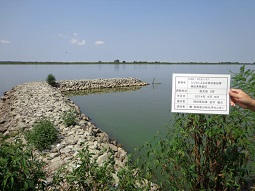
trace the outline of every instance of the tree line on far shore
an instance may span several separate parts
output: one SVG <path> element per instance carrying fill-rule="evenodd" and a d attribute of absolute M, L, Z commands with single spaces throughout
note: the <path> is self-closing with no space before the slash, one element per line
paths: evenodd
<path fill-rule="evenodd" d="M 57 62 L 47 61 L 43 62 L 39 61 L 0 61 L 0 65 L 55 65 L 62 64 L 60 65 L 67 64 L 230 64 L 249 65 L 255 65 L 255 62 L 251 63 L 247 63 L 231 62 L 169 62 L 151 61 L 132 61 L 134 62 L 128 61 L 121 61 L 118 59 L 115 60 L 111 62 L 100 61 L 94 62 Z"/>

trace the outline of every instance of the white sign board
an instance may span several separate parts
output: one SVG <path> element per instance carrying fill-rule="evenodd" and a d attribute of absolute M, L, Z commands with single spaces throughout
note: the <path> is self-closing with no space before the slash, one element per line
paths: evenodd
<path fill-rule="evenodd" d="M 174 73 L 172 81 L 172 107 L 171 111 L 181 113 L 193 113 L 216 114 L 229 114 L 229 94 L 228 94 L 230 87 L 230 75 L 216 74 L 178 74 Z"/>

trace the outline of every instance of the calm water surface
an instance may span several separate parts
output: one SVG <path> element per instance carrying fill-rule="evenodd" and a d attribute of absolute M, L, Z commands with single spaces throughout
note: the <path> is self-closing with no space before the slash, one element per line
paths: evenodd
<path fill-rule="evenodd" d="M 171 105 L 171 80 L 172 73 L 184 73 L 231 74 L 230 71 L 235 72 L 239 71 L 240 65 L 209 65 L 205 64 L 197 65 L 188 65 L 143 64 L 141 65 L 137 64 L 93 64 L 89 65 L 0 65 L 0 94 L 23 82 L 40 81 L 45 80 L 46 76 L 51 73 L 55 76 L 57 80 L 78 79 L 110 78 L 123 77 L 133 77 L 138 78 L 151 84 L 134 91 L 115 91 L 114 89 L 107 93 L 98 93 L 75 96 L 70 95 L 70 98 L 80 107 L 82 112 L 89 116 L 96 126 L 108 133 L 110 137 L 114 138 L 123 145 L 130 152 L 143 145 L 144 142 L 152 140 L 154 135 L 159 131 L 164 132 L 164 127 L 166 124 L 171 125 L 172 116 L 170 111 Z M 154 77 L 156 82 L 161 84 L 151 85 Z M 245 67 L 254 69 L 255 66 L 249 65 Z"/>

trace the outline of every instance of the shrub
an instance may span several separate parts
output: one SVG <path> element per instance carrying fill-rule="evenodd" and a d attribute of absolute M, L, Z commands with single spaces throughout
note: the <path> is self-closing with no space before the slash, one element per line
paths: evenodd
<path fill-rule="evenodd" d="M 43 190 L 44 188 L 42 179 L 45 179 L 45 172 L 43 172 L 42 168 L 44 164 L 36 160 L 33 156 L 31 151 L 23 144 L 22 144 L 20 140 L 16 140 L 13 142 L 8 141 L 5 139 L 1 140 L 0 149 L 0 190 L 4 191 L 29 190 Z"/>
<path fill-rule="evenodd" d="M 76 123 L 75 121 L 76 117 L 75 112 L 73 110 L 69 110 L 65 112 L 64 113 L 62 118 L 63 120 L 65 125 L 68 126 L 75 125 Z"/>
<path fill-rule="evenodd" d="M 148 190 L 150 189 L 145 189 L 145 185 L 143 180 L 140 175 L 140 171 L 132 165 L 130 161 L 128 163 L 125 167 L 119 170 L 116 174 L 119 180 L 117 185 L 114 178 L 113 173 L 115 173 L 113 155 L 112 155 L 103 163 L 99 165 L 97 162 L 97 158 L 89 150 L 87 145 L 82 150 L 78 151 L 74 163 L 74 167 L 71 172 L 65 167 L 59 170 L 54 177 L 54 181 L 55 189 L 59 189 L 59 185 L 61 190 L 86 190 L 109 191 L 120 191 L 118 190 L 129 191 L 133 190 L 140 191 Z M 60 186 L 64 184 L 61 183 L 67 183 L 64 188 Z"/>
<path fill-rule="evenodd" d="M 140 163 L 144 170 L 146 177 L 153 182 L 157 182 L 161 190 L 239 190 L 245 187 L 254 174 L 254 150 L 255 117 L 254 112 L 247 110 L 232 107 L 230 115 L 212 115 L 190 114 L 176 114 L 173 128 L 169 127 L 167 135 L 158 135 L 153 143 L 147 143 L 139 150 L 147 149 L 147 156 L 142 156 L 142 160 Z M 232 85 L 237 88 L 241 88 L 252 96 L 255 95 L 254 87 L 255 85 L 255 74 L 253 70 L 245 70 L 244 66 L 240 68 L 240 73 L 234 75 Z"/>
<path fill-rule="evenodd" d="M 129 159 L 130 160 L 126 163 L 125 167 L 121 168 L 117 173 L 117 176 L 119 180 L 118 186 L 117 186 L 116 190 L 130 191 L 133 190 L 138 191 L 151 190 L 151 186 L 149 183 L 147 186 L 146 182 L 148 182 L 148 181 L 144 179 L 139 168 L 140 167 L 135 166 L 135 164 Z"/>
<path fill-rule="evenodd" d="M 47 83 L 51 85 L 52 86 L 56 86 L 56 79 L 54 75 L 50 74 L 49 74 L 46 79 Z"/>
<path fill-rule="evenodd" d="M 114 180 L 112 174 L 113 170 L 114 170 L 110 160 L 105 162 L 100 167 L 97 162 L 95 158 L 93 158 L 92 153 L 89 152 L 88 147 L 84 147 L 81 151 L 78 152 L 77 157 L 75 162 L 75 166 L 76 166 L 73 170 L 73 171 L 66 175 L 66 179 L 70 186 L 70 190 L 83 190 L 89 190 L 108 191 L 113 189 L 114 184 Z"/>
<path fill-rule="evenodd" d="M 28 142 L 33 145 L 39 150 L 41 151 L 45 149 L 51 147 L 49 146 L 57 140 L 57 131 L 54 126 L 54 124 L 50 121 L 48 119 L 44 118 L 45 119 L 40 119 L 40 120 L 36 122 L 32 130 L 28 132 L 25 133 L 25 136 Z"/>

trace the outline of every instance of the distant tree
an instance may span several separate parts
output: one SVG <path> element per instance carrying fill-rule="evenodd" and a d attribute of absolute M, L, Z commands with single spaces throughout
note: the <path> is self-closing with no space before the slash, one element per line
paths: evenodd
<path fill-rule="evenodd" d="M 113 61 L 115 62 L 113 63 L 117 63 L 121 62 L 117 59 Z"/>

